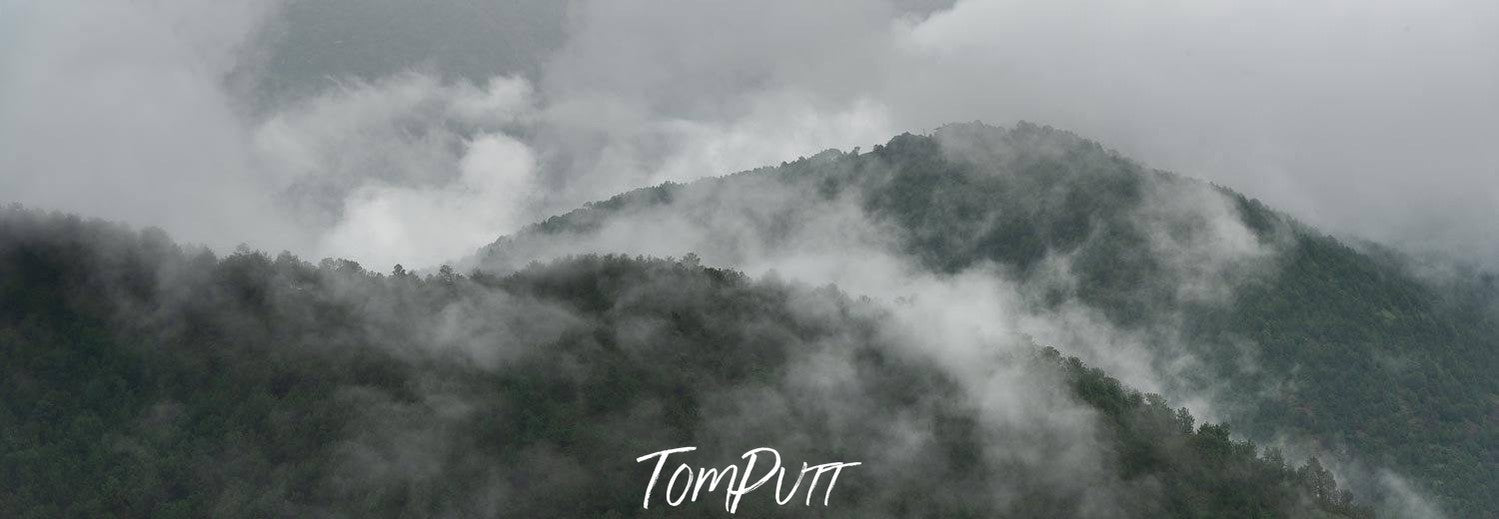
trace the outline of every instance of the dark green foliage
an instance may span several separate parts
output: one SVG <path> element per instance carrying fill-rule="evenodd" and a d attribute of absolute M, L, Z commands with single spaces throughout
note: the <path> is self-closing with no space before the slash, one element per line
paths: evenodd
<path fill-rule="evenodd" d="M 1499 332 L 1488 315 L 1491 310 L 1454 301 L 1432 287 L 1328 237 L 1301 233 L 1285 253 L 1279 276 L 1243 287 L 1231 312 L 1204 308 L 1196 319 L 1198 335 L 1205 338 L 1230 334 L 1253 338 L 1261 347 L 1262 363 L 1273 372 L 1290 373 L 1289 381 L 1297 390 L 1260 404 L 1253 418 L 1309 432 L 1329 445 L 1342 445 L 1406 470 L 1447 498 L 1450 509 L 1463 516 L 1499 514 L 1499 416 L 1494 411 L 1499 394 Z M 1235 383 L 1254 383 L 1254 376 L 1234 376 Z"/>
<path fill-rule="evenodd" d="M 1290 388 L 1269 399 L 1241 401 L 1253 410 L 1240 416 L 1254 435 L 1267 438 L 1288 433 L 1308 437 L 1407 473 L 1446 499 L 1445 506 L 1460 516 L 1499 515 L 1499 376 L 1499 327 L 1495 323 L 1495 290 L 1476 283 L 1460 285 L 1468 300 L 1446 296 L 1434 285 L 1418 280 L 1404 261 L 1366 254 L 1270 210 L 1256 200 L 1219 189 L 1234 202 L 1240 220 L 1276 252 L 1267 275 L 1250 271 L 1250 265 L 1232 272 L 1233 296 L 1225 305 L 1183 300 L 1173 292 L 1180 282 L 1150 249 L 1144 234 L 1177 222 L 1142 222 L 1136 213 L 1147 203 L 1142 186 L 1193 182 L 1161 172 L 1148 172 L 1089 141 L 1065 133 L 1022 123 L 1012 131 L 971 124 L 945 127 L 931 138 L 902 135 L 877 152 L 893 178 L 874 191 L 869 212 L 894 218 L 908 234 L 906 243 L 935 270 L 954 270 L 986 259 L 1009 265 L 1023 274 L 1043 256 L 1073 254 L 1072 270 L 1081 280 L 1076 296 L 1127 327 L 1186 314 L 1187 342 L 1219 372 L 1207 379 L 1226 379 L 1243 394 L 1260 394 L 1255 388 Z M 1254 345 L 1258 367 L 1253 373 L 1242 371 L 1235 343 Z M 971 163 L 952 158 L 958 153 L 937 151 L 938 142 L 984 154 Z"/>
<path fill-rule="evenodd" d="M 197 517 L 336 516 L 571 516 L 636 515 L 647 474 L 633 457 L 664 448 L 697 444 L 706 463 L 726 464 L 751 446 L 776 445 L 792 462 L 863 459 L 869 471 L 844 477 L 829 513 L 850 516 L 1066 516 L 1078 513 L 1077 487 L 1032 476 L 1051 467 L 987 461 L 984 421 L 946 372 L 910 356 L 878 332 L 884 310 L 830 288 L 808 289 L 703 266 L 697 262 L 593 255 L 533 266 L 502 276 L 454 272 L 375 274 L 349 261 L 308 262 L 243 250 L 223 258 L 181 250 L 155 232 L 136 233 L 105 224 L 10 208 L 0 222 L 0 517 L 110 516 Z M 1224 426 L 1192 427 L 1192 418 L 1053 351 L 1033 359 L 1037 391 L 1057 384 L 1095 412 L 1104 453 L 1098 484 L 1118 487 L 1123 514 L 1142 517 L 1363 516 L 1365 511 L 1331 498 L 1336 484 L 1314 464 L 1298 473 L 1258 457 L 1253 446 L 1232 441 Z M 822 395 L 797 385 L 798 372 L 832 358 L 845 370 Z M 896 457 L 892 445 L 911 447 L 893 425 L 914 418 L 931 427 L 921 457 Z M 807 512 L 799 508 L 773 508 L 763 493 L 748 497 L 739 515 Z M 709 500 L 678 512 L 720 516 L 720 504 Z"/>
<path fill-rule="evenodd" d="M 1290 517 L 1302 512 L 1290 504 L 1309 496 L 1317 508 L 1331 515 L 1350 517 L 1374 517 L 1373 510 L 1353 503 L 1351 493 L 1339 492 L 1335 478 L 1314 457 L 1298 470 L 1286 465 L 1280 454 L 1270 449 L 1262 458 L 1253 442 L 1232 440 L 1228 425 L 1203 424 L 1194 430 L 1194 419 L 1184 407 L 1173 411 L 1160 396 L 1131 391 L 1100 370 L 1087 368 L 1076 357 L 1063 359 L 1055 349 L 1047 348 L 1039 358 L 1063 369 L 1076 395 L 1104 414 L 1120 458 L 1120 470 L 1128 477 L 1157 477 L 1164 487 L 1166 515 L 1177 517 Z"/>

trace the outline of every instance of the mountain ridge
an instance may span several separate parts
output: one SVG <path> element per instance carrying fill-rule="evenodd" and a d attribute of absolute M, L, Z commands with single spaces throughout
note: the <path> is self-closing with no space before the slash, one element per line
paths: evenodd
<path fill-rule="evenodd" d="M 829 151 L 782 164 L 694 182 L 637 189 L 545 220 L 483 248 L 471 264 L 503 271 L 512 264 L 507 255 L 525 258 L 559 251 L 630 246 L 617 236 L 698 233 L 707 237 L 670 242 L 659 250 L 692 250 L 721 265 L 753 264 L 796 233 L 796 222 L 825 217 L 805 207 L 834 203 L 851 192 L 858 217 L 892 229 L 894 252 L 934 274 L 955 273 L 990 263 L 1032 288 L 1041 307 L 1079 300 L 1124 328 L 1155 325 L 1168 331 L 1159 341 L 1182 343 L 1212 369 L 1184 377 L 1186 386 L 1230 386 L 1271 397 L 1222 399 L 1221 405 L 1261 429 L 1249 432 L 1265 440 L 1281 436 L 1278 425 L 1327 448 L 1412 472 L 1446 498 L 1448 508 L 1461 515 L 1499 514 L 1499 435 L 1499 416 L 1489 410 L 1499 391 L 1489 374 L 1499 369 L 1499 333 L 1492 291 L 1469 290 L 1466 303 L 1413 273 L 1400 257 L 1354 247 L 1229 189 L 1143 166 L 1076 134 L 1027 123 L 1008 129 L 967 122 L 944 126 L 928 136 L 902 134 L 864 154 Z M 718 212 L 743 213 L 752 222 L 780 222 L 793 230 L 781 233 L 742 231 L 737 222 L 714 221 Z M 1067 271 L 1065 283 L 1047 285 L 1059 269 Z M 794 202 L 763 204 L 777 196 Z M 1270 366 L 1242 370 L 1243 362 Z"/>
<path fill-rule="evenodd" d="M 1382 510 L 1433 511 L 1401 507 L 1393 490 L 1412 486 L 1441 496 L 1440 508 L 1464 516 L 1493 515 L 1484 486 L 1494 484 L 1493 414 L 1483 411 L 1496 392 L 1483 373 L 1495 364 L 1492 278 L 1453 279 L 1445 292 L 1412 274 L 1391 254 L 1367 254 L 1226 188 L 1144 167 L 1077 135 L 1026 123 L 1012 129 L 967 123 L 944 127 L 930 136 L 903 134 L 867 153 L 828 151 L 792 162 L 695 182 L 638 189 L 547 219 L 480 249 L 467 276 L 447 267 L 422 278 L 398 268 L 391 276 L 370 273 L 354 262 L 328 259 L 315 267 L 285 253 L 274 259 L 247 249 L 225 257 L 183 251 L 157 230 L 139 233 L 62 216 L 41 217 L 15 206 L 7 210 L 3 270 L 6 300 L 32 301 L 7 314 L 7 342 L 45 347 L 10 351 L 14 365 L 44 366 L 46 347 L 111 367 L 116 344 L 166 344 L 199 367 L 252 381 L 273 396 L 255 409 L 274 409 L 285 395 L 313 389 L 311 404 L 337 396 L 317 387 L 319 376 L 279 364 L 239 373 L 242 354 L 204 354 L 202 340 L 286 359 L 320 350 L 346 390 L 422 416 L 434 351 L 485 371 L 515 360 L 497 343 L 527 344 L 554 331 L 494 335 L 495 326 L 528 328 L 629 305 L 638 289 L 670 298 L 648 275 L 621 286 L 585 276 L 557 286 L 553 302 L 534 304 L 535 294 L 506 289 L 527 276 L 555 276 L 585 265 L 615 265 L 621 272 L 687 269 L 720 284 L 770 269 L 758 283 L 786 287 L 776 269 L 786 269 L 792 287 L 830 283 L 912 315 L 920 333 L 902 341 L 940 347 L 946 325 L 973 326 L 1004 315 L 969 314 L 968 321 L 920 323 L 920 312 L 961 309 L 931 298 L 1006 295 L 997 306 L 1019 311 L 999 324 L 1022 350 L 1040 351 L 1031 334 L 1075 357 L 1046 352 L 1074 384 L 1071 392 L 1114 422 L 1116 439 L 1145 423 L 1151 438 L 1199 437 L 1249 464 L 1242 470 L 1309 487 L 1316 509 L 1357 516 L 1368 513 L 1340 494 L 1322 464 L 1293 471 L 1255 444 L 1285 444 L 1302 460 L 1322 453 L 1411 475 L 1409 483 L 1343 466 L 1344 488 Z M 1154 393 L 1207 396 L 1214 421 L 1231 421 L 1250 443 L 1239 443 L 1218 427 L 1166 434 L 1182 424 Z M 301 467 L 319 494 L 282 494 L 280 503 L 233 501 L 263 511 L 355 505 L 313 465 Z M 79 449 L 33 436 L 63 426 L 44 421 L 11 440 L 10 459 L 30 475 L 41 449 Z M 187 383 L 233 392 L 179 365 L 175 382 L 130 369 L 102 377 L 116 388 Z M 567 342 L 650 333 L 684 316 L 680 306 L 636 331 L 621 321 L 592 332 L 565 332 Z M 535 403 L 622 380 L 609 376 L 557 394 L 551 382 L 521 378 L 504 384 Z M 452 502 L 372 482 L 384 498 L 368 507 L 459 506 Z M 1022 492 L 1035 511 L 1085 515 L 1086 501 L 1057 500 L 1044 485 Z M 222 500 L 156 489 L 137 502 L 201 511 Z M 1124 458 L 1168 479 L 1192 472 L 1149 449 Z M 1102 371 L 1083 367 L 1077 354 L 1160 385 L 1137 393 Z M 1199 511 L 1208 505 L 1169 492 L 1140 510 Z M 157 408 L 108 404 L 171 423 L 184 405 L 176 395 Z M 1283 507 L 1286 498 L 1263 494 L 1255 504 L 1209 490 L 1211 506 Z M 129 325 L 99 313 L 99 295 L 146 319 Z M 20 395 L 51 374 L 10 372 L 7 391 Z M 539 421 L 530 442 L 564 432 L 556 422 L 570 411 Z M 356 361 L 360 341 L 384 345 L 391 353 Z M 976 360 L 960 357 L 944 361 L 960 382 Z M 227 423 L 186 433 L 209 441 L 234 429 Z M 165 456 L 159 479 L 193 466 Z M 195 408 L 193 422 L 225 420 L 211 406 Z M 435 467 L 475 475 L 478 467 L 443 461 Z M 267 417 L 254 410 L 241 425 L 261 429 Z M 361 446 L 387 456 L 389 437 Z M 752 306 L 718 308 L 727 317 L 755 311 Z M 676 332 L 715 329 L 710 318 Z M 1147 371 L 1109 356 L 1146 359 Z M 436 297 L 437 315 L 412 302 Z M 504 309 L 496 325 L 485 309 Z M 644 256 L 685 258 L 662 263 Z M 35 410 L 7 409 L 14 418 Z"/>
<path fill-rule="evenodd" d="M 20 303 L 0 308 L 0 416 L 18 427 L 0 428 L 4 465 L 0 512 L 17 517 L 105 513 L 161 517 L 214 515 L 638 515 L 644 475 L 632 457 L 673 444 L 691 444 L 716 454 L 768 440 L 796 454 L 860 460 L 881 473 L 845 474 L 830 515 L 1131 516 L 1244 516 L 1369 517 L 1314 458 L 1295 469 L 1277 452 L 1230 439 L 1228 427 L 1204 423 L 1051 348 L 1034 347 L 995 365 L 1011 374 L 998 380 L 1041 407 L 1019 422 L 989 414 L 962 381 L 899 345 L 900 336 L 882 332 L 889 310 L 831 287 L 816 288 L 704 266 L 692 257 L 676 260 L 587 255 L 531 266 L 510 275 L 373 273 L 343 259 L 314 264 L 244 249 L 224 257 L 180 248 L 160 233 L 11 208 L 0 214 L 0 299 Z M 796 514 L 756 494 L 739 511 L 748 517 Z M 1010 436 L 1027 439 L 1017 446 L 989 443 Z M 1074 460 L 1095 441 L 1109 447 Z M 709 504 L 686 515 L 718 514 Z"/>

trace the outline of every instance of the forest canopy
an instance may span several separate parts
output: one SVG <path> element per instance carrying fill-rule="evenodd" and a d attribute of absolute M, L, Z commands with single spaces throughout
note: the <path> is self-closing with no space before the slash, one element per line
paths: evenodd
<path fill-rule="evenodd" d="M 1101 491 L 1128 515 L 1164 517 L 1369 516 L 1314 458 L 1294 465 L 1276 451 L 1232 438 L 1226 425 L 1196 424 L 1192 416 L 1047 346 L 997 361 L 1019 367 L 1022 387 L 1087 411 L 1074 426 L 1098 443 L 1096 465 L 1073 467 L 1033 458 L 1063 446 L 1038 443 L 1036 452 L 996 451 L 989 439 L 1008 430 L 989 421 L 956 379 L 880 335 L 882 304 L 828 287 L 813 288 L 702 265 L 699 261 L 590 255 L 531 265 L 511 274 L 372 272 L 350 261 L 308 262 L 244 249 L 224 257 L 175 245 L 161 233 L 11 207 L 0 218 L 0 322 L 0 445 L 4 456 L 0 514 L 16 517 L 122 514 L 166 517 L 296 515 L 634 515 L 645 479 L 632 457 L 689 441 L 708 452 L 737 453 L 750 441 L 766 441 L 805 458 L 861 459 L 877 477 L 846 477 L 829 512 L 841 516 L 1085 516 Z M 806 397 L 798 369 L 821 362 L 846 373 L 820 396 Z M 777 514 L 768 501 L 745 503 L 740 515 Z M 929 428 L 918 440 L 895 434 L 909 423 Z M 918 450 L 922 456 L 892 456 L 893 441 Z"/>

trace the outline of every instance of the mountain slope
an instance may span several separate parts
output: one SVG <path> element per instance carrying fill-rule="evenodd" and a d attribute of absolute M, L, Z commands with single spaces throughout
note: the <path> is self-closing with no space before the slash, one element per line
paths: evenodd
<path fill-rule="evenodd" d="M 1050 348 L 994 352 L 982 365 L 985 383 L 1016 400 L 996 408 L 973 385 L 909 344 L 887 308 L 864 298 L 702 266 L 699 262 L 588 255 L 529 267 L 508 275 L 372 273 L 349 261 L 326 260 L 319 265 L 243 250 L 223 258 L 179 248 L 159 233 L 10 208 L 0 214 L 0 478 L 0 516 L 114 515 L 166 517 L 237 516 L 581 516 L 657 514 L 639 507 L 650 469 L 635 457 L 682 444 L 701 447 L 699 463 L 727 465 L 749 448 L 771 444 L 795 461 L 859 460 L 865 464 L 842 477 L 829 507 L 811 512 L 841 516 L 1367 517 L 1315 459 L 1293 471 L 1279 454 L 1231 440 L 1226 425 L 1195 425 L 1193 417 Z M 797 502 L 781 508 L 760 492 L 744 498 L 740 516 L 807 513 Z M 694 516 L 723 514 L 711 498 L 673 510 Z"/>
<path fill-rule="evenodd" d="M 1448 290 L 1418 277 L 1406 263 L 1377 249 L 1356 249 L 1232 191 L 1141 166 L 1073 134 L 1028 124 L 1005 130 L 976 123 L 946 126 L 930 136 L 901 135 L 865 154 L 831 151 L 794 162 L 685 185 L 673 184 L 638 190 L 552 218 L 484 248 L 473 264 L 502 272 L 532 258 L 599 250 L 678 254 L 692 251 L 717 264 L 784 268 L 809 250 L 854 249 L 837 261 L 856 266 L 865 252 L 892 253 L 932 274 L 950 274 L 995 267 L 1017 284 L 1028 306 L 1066 312 L 1078 305 L 1103 315 L 1120 334 L 1142 337 L 1169 394 L 1206 395 L 1223 415 L 1250 426 L 1245 432 L 1265 440 L 1286 438 L 1405 474 L 1442 498 L 1442 506 L 1458 516 L 1499 516 L 1499 376 L 1499 327 L 1492 284 L 1481 278 L 1450 282 L 1461 290 Z M 1081 352 L 1090 346 L 1069 343 L 1064 349 Z"/>

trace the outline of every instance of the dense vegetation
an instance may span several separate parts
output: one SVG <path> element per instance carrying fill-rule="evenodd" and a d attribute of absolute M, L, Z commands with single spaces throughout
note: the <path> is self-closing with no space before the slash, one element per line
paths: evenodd
<path fill-rule="evenodd" d="M 716 179 L 642 189 L 553 218 L 485 248 L 479 263 L 500 268 L 547 249 L 546 243 L 575 242 L 635 213 L 688 213 L 716 233 L 732 232 L 732 227 L 713 228 L 709 214 L 744 194 L 780 184 L 786 192 L 815 194 L 807 199 L 753 216 L 763 222 L 812 219 L 806 208 L 853 196 L 866 216 L 895 230 L 900 250 L 932 272 L 950 273 L 993 262 L 1030 288 L 1041 306 L 1080 302 L 1103 313 L 1119 326 L 1159 336 L 1158 344 L 1180 344 L 1209 368 L 1185 377 L 1183 393 L 1220 388 L 1220 403 L 1253 437 L 1306 439 L 1326 450 L 1399 471 L 1442 499 L 1442 508 L 1461 517 L 1499 516 L 1499 376 L 1499 313 L 1492 276 L 1437 280 L 1418 278 L 1409 261 L 1377 247 L 1348 245 L 1232 191 L 1141 166 L 1092 142 L 1065 132 L 1029 124 L 1006 130 L 975 123 L 947 126 L 930 136 L 902 135 L 868 153 L 829 151 L 814 157 Z M 770 248 L 786 238 L 772 224 L 758 238 Z M 1237 243 L 1223 237 L 1242 228 L 1250 237 Z M 1056 283 L 1059 263 L 1069 283 Z"/>
<path fill-rule="evenodd" d="M 1144 395 L 1126 388 L 1100 370 L 1087 368 L 1075 356 L 1064 359 L 1055 349 L 1046 348 L 1041 357 L 1063 367 L 1074 393 L 1104 414 L 1116 438 L 1122 468 L 1128 476 L 1166 471 L 1164 495 L 1169 516 L 1183 517 L 1247 516 L 1252 517 L 1291 517 L 1303 512 L 1283 505 L 1297 499 L 1295 492 L 1307 492 L 1326 513 L 1351 517 L 1373 517 L 1372 510 L 1355 504 L 1351 491 L 1339 489 L 1333 475 L 1314 457 L 1294 470 L 1277 449 L 1268 448 L 1261 458 L 1253 441 L 1233 441 L 1228 425 L 1203 424 L 1193 431 L 1194 417 L 1184 408 L 1173 411 L 1159 395 Z"/>
<path fill-rule="evenodd" d="M 867 470 L 845 476 L 827 513 L 849 516 L 1002 516 L 1269 517 L 1368 516 L 1314 459 L 1293 470 L 1279 454 L 1231 439 L 1226 425 L 1195 425 L 1192 417 L 1051 349 L 995 356 L 1024 398 L 1053 411 L 1082 411 L 1083 420 L 1050 425 L 1002 421 L 981 411 L 961 382 L 880 332 L 886 311 L 873 301 L 703 266 L 699 262 L 589 255 L 531 266 L 500 276 L 481 273 L 377 274 L 348 261 L 309 262 L 244 250 L 225 257 L 178 247 L 159 233 L 10 207 L 0 221 L 0 517 L 128 516 L 185 517 L 505 515 L 517 517 L 635 515 L 647 473 L 632 458 L 670 446 L 697 445 L 720 465 L 755 445 L 775 445 L 789 460 L 862 460 Z M 739 515 L 793 512 L 758 494 L 749 496 Z M 1075 436 L 1098 458 L 1069 459 L 1078 445 L 1046 441 Z M 676 511 L 705 515 L 723 514 L 711 501 Z"/>

